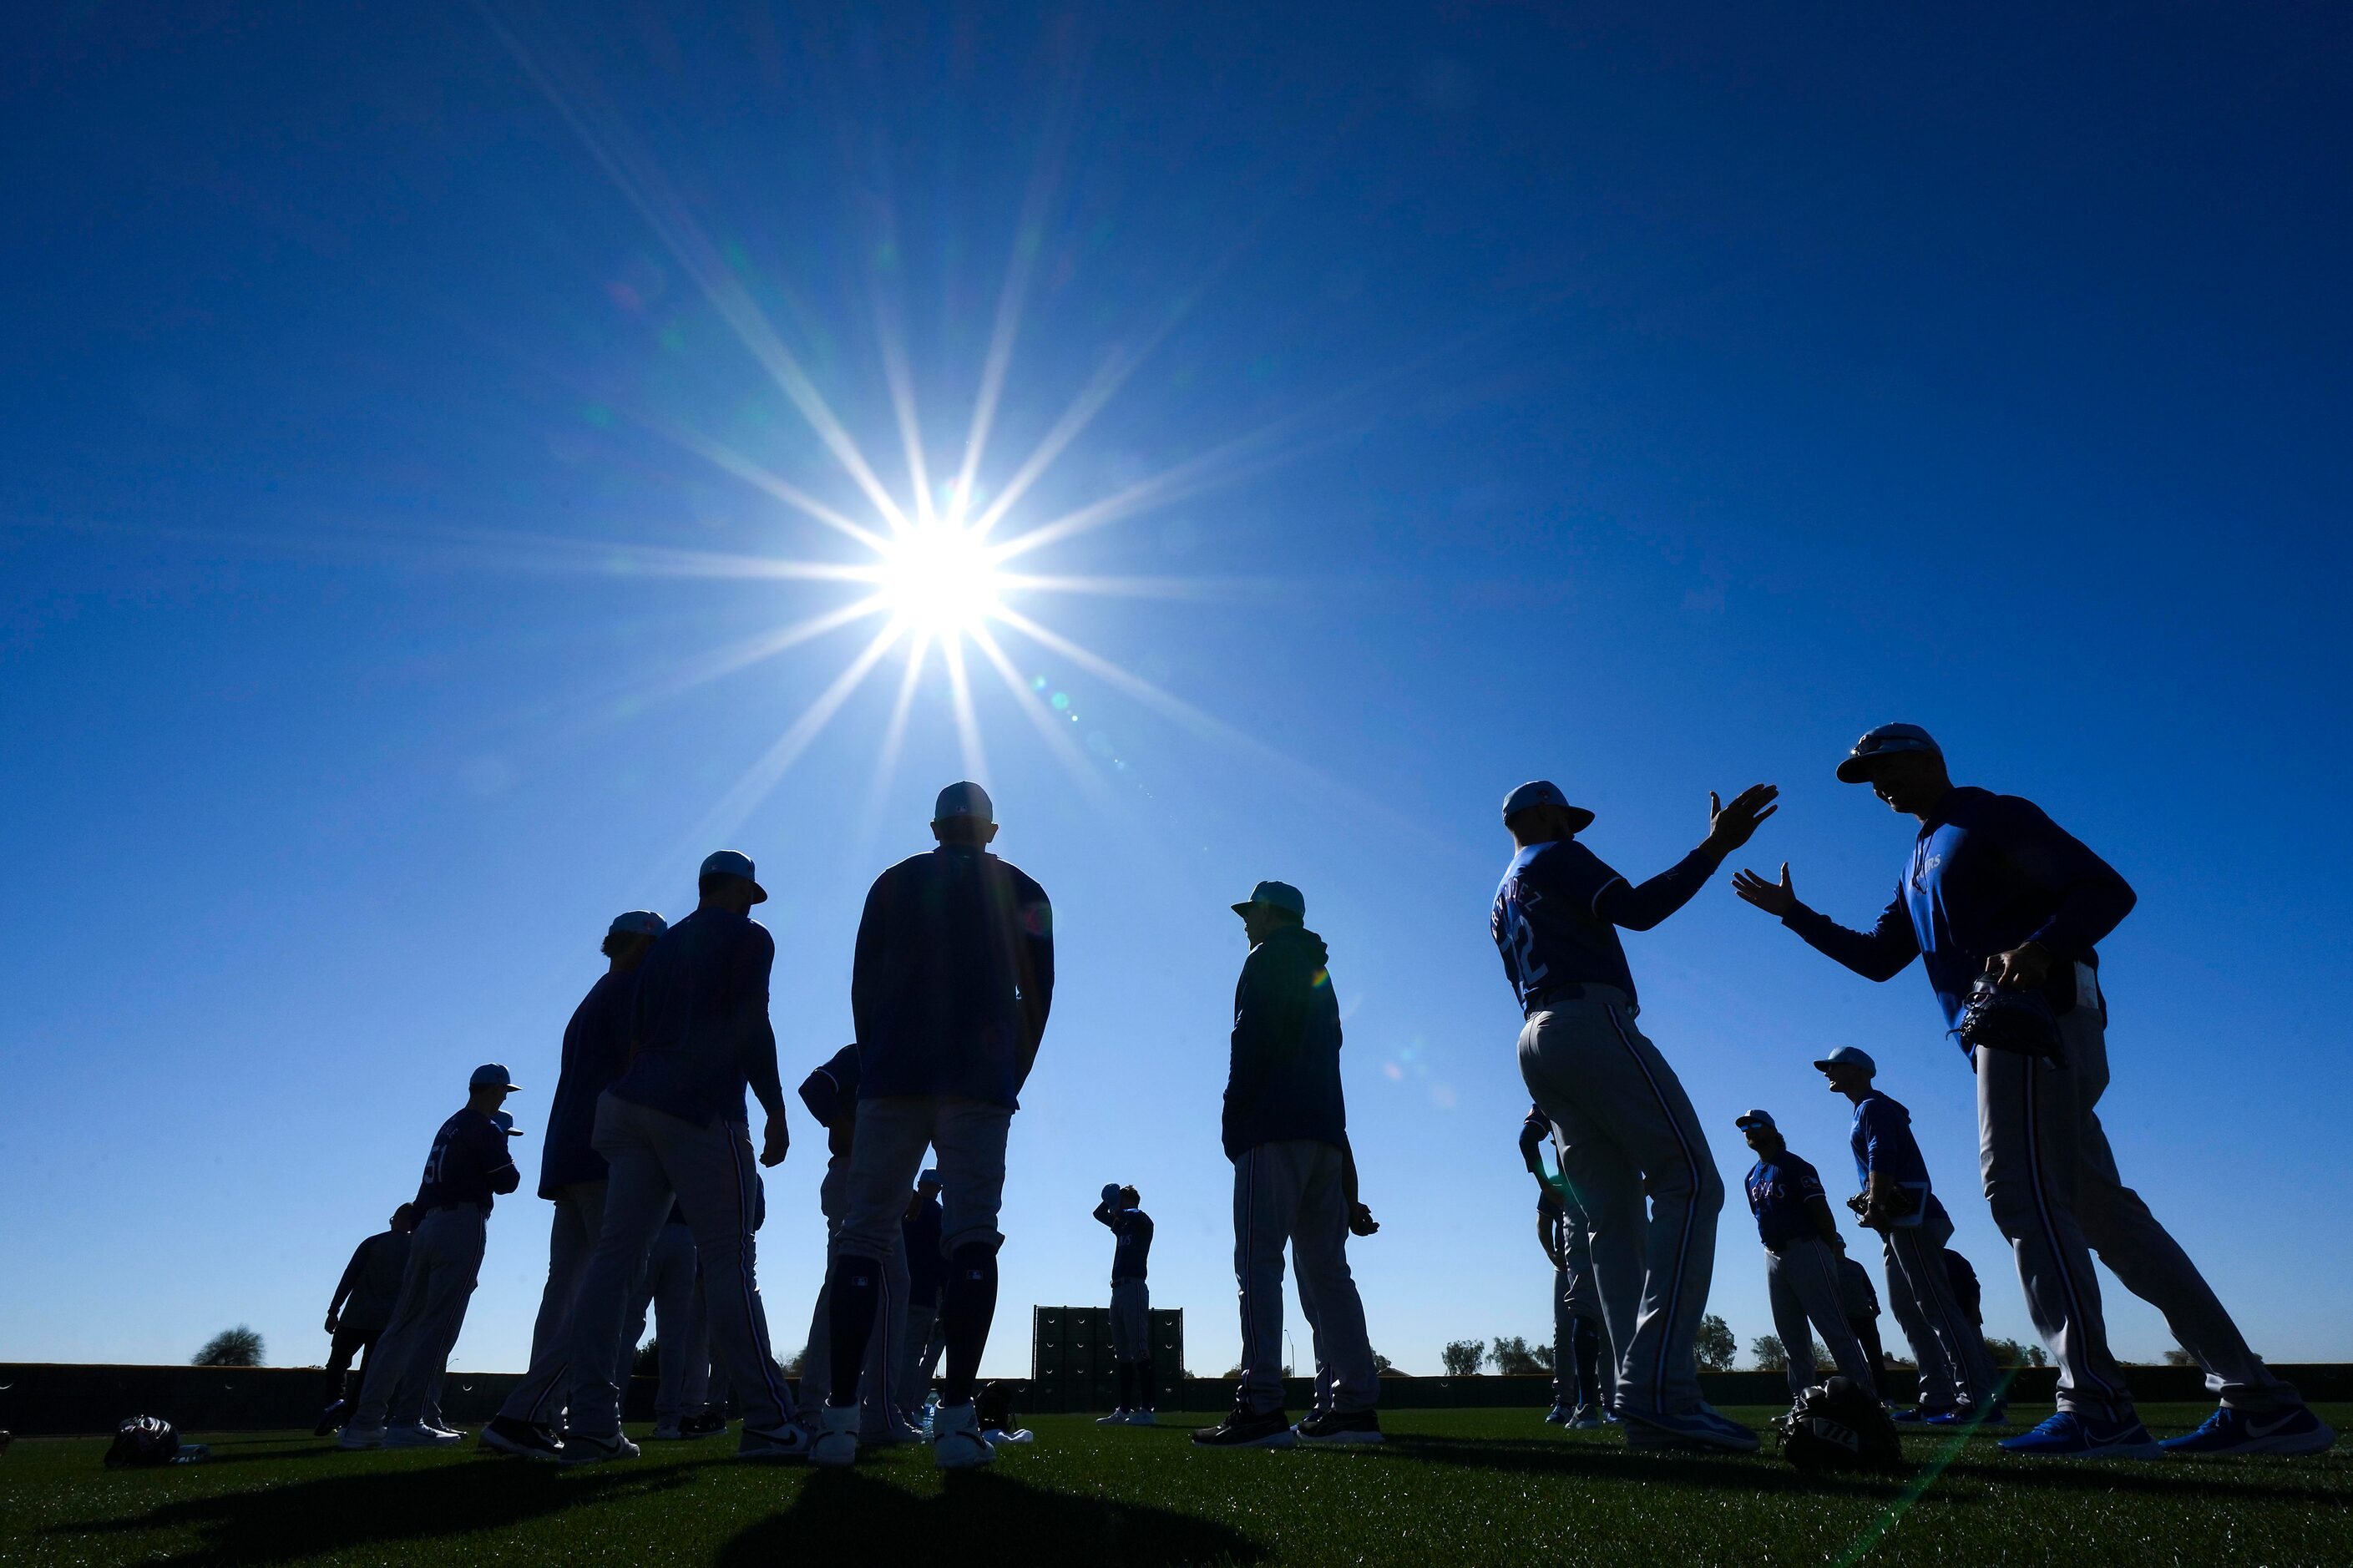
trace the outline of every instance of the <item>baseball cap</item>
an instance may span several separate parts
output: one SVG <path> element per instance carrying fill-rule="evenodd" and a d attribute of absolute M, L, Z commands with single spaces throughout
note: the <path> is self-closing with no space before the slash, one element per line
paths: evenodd
<path fill-rule="evenodd" d="M 1823 1058 L 1818 1059 L 1812 1064 L 1819 1069 L 1826 1070 L 1833 1067 L 1849 1066 L 1859 1068 L 1868 1076 L 1875 1076 L 1876 1069 L 1873 1058 L 1860 1048 L 1849 1046 L 1842 1046 L 1833 1050 Z"/>
<path fill-rule="evenodd" d="M 756 881 L 754 875 L 754 864 L 751 858 L 736 851 L 723 849 L 711 854 L 702 862 L 698 879 L 719 875 L 735 876 L 752 883 L 754 903 L 765 901 L 768 896 Z"/>
<path fill-rule="evenodd" d="M 1941 748 L 1924 728 L 1915 724 L 1898 722 L 1881 725 L 1866 732 L 1854 744 L 1848 757 L 1838 765 L 1835 775 L 1840 781 L 1852 784 L 1868 782 L 1871 763 L 1878 757 L 1905 752 L 1924 752 L 1942 758 Z"/>
<path fill-rule="evenodd" d="M 1290 884 L 1273 880 L 1262 880 L 1256 884 L 1249 900 L 1230 906 L 1237 914 L 1246 914 L 1253 905 L 1264 905 L 1286 910 L 1293 915 L 1304 919 L 1304 896 Z"/>
<path fill-rule="evenodd" d="M 1571 833 L 1581 831 L 1594 820 L 1594 814 L 1587 809 L 1571 805 L 1557 785 L 1549 781 L 1538 780 L 1524 784 L 1511 792 L 1504 804 L 1502 815 L 1506 824 L 1514 816 L 1523 811 L 1545 805 L 1555 805 L 1566 808 L 1572 819 Z"/>
<path fill-rule="evenodd" d="M 983 786 L 972 781 L 962 781 L 946 786 L 937 795 L 933 821 L 941 822 L 965 817 L 976 818 L 985 824 L 994 824 L 993 802 Z"/>
<path fill-rule="evenodd" d="M 918 1179 L 918 1186 L 938 1186 L 942 1185 L 940 1174 L 936 1168 L 923 1170 Z"/>
<path fill-rule="evenodd" d="M 1777 1123 L 1769 1113 L 1760 1109 L 1750 1109 L 1736 1119 L 1736 1127 L 1745 1131 L 1752 1128 L 1759 1128 L 1770 1131 L 1778 1131 Z"/>
<path fill-rule="evenodd" d="M 659 935 L 667 929 L 665 921 L 656 912 L 646 910 L 629 910 L 615 917 L 608 929 L 608 934 L 629 934 Z"/>
<path fill-rule="evenodd" d="M 515 1126 L 513 1116 L 502 1110 L 492 1113 L 491 1119 L 501 1132 L 510 1137 L 521 1137 L 523 1133 Z"/>
<path fill-rule="evenodd" d="M 512 1081 L 508 1069 L 502 1065 L 493 1063 L 478 1066 L 470 1076 L 469 1089 L 496 1086 L 510 1091 L 519 1090 L 521 1087 Z"/>

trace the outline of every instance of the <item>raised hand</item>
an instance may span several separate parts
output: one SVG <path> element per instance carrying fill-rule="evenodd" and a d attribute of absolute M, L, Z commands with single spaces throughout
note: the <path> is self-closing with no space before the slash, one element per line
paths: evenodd
<path fill-rule="evenodd" d="M 1778 918 L 1786 916 L 1798 901 L 1791 884 L 1788 865 L 1785 861 L 1781 866 L 1778 884 L 1766 879 L 1752 870 L 1744 868 L 1735 874 L 1732 888 L 1740 899 Z"/>
<path fill-rule="evenodd" d="M 1706 842 L 1720 855 L 1727 855 L 1746 843 L 1761 823 L 1777 810 L 1778 786 L 1759 784 L 1742 791 L 1727 807 L 1713 791 L 1710 796 L 1710 824 Z"/>

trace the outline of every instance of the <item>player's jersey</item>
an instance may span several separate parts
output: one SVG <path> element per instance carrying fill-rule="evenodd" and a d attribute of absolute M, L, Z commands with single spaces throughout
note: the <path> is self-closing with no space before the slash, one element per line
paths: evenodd
<path fill-rule="evenodd" d="M 1054 983 L 1052 910 L 1042 888 L 1016 867 L 972 846 L 944 845 L 892 867 L 874 881 L 863 909 L 853 957 L 852 1008 L 862 1068 L 860 1097 L 947 1096 L 1018 1108 L 1018 1092 L 1047 1024 Z"/>
<path fill-rule="evenodd" d="M 853 1045 L 842 1047 L 801 1082 L 797 1094 L 819 1126 L 831 1130 L 844 1114 L 854 1114 L 860 1079 L 860 1049 Z"/>
<path fill-rule="evenodd" d="M 1148 1255 L 1154 1234 L 1154 1226 L 1149 1215 L 1140 1209 L 1119 1211 L 1107 1221 L 1116 1237 L 1111 1280 L 1114 1284 L 1131 1280 L 1145 1280 L 1147 1277 Z"/>
<path fill-rule="evenodd" d="M 347 1293 L 339 1317 L 346 1331 L 379 1331 L 387 1326 L 404 1279 L 412 1237 L 403 1232 L 389 1230 L 367 1237 L 356 1247 L 339 1286 L 339 1293 Z"/>
<path fill-rule="evenodd" d="M 1874 1089 L 1856 1104 L 1850 1142 L 1859 1184 L 1867 1184 L 1873 1172 L 1912 1193 L 1915 1200 L 1911 1212 L 1894 1222 L 1897 1228 L 1911 1228 L 1926 1223 L 1934 1199 L 1925 1159 L 1911 1131 L 1908 1109 Z"/>
<path fill-rule="evenodd" d="M 487 1115 L 468 1107 L 448 1118 L 436 1134 L 415 1201 L 419 1211 L 472 1204 L 487 1213 L 492 1208 L 495 1191 L 512 1191 L 518 1183 L 505 1132 Z"/>
<path fill-rule="evenodd" d="M 1541 993 L 1566 985 L 1594 984 L 1614 986 L 1633 998 L 1636 992 L 1617 928 L 1595 910 L 1603 891 L 1624 879 L 1574 837 L 1525 847 L 1510 862 L 1494 899 L 1490 931 L 1522 1007 Z"/>
<path fill-rule="evenodd" d="M 767 1012 L 775 945 L 769 931 L 747 916 L 702 907 L 669 927 L 655 942 L 639 966 L 632 1017 L 633 1058 L 609 1090 L 617 1096 L 707 1128 L 720 1119 L 746 1121 L 745 1089 L 753 1089 L 772 1118 L 783 1114 L 774 1037 Z"/>
<path fill-rule="evenodd" d="M 1745 1183 L 1749 1207 L 1756 1217 L 1762 1243 L 1775 1251 L 1797 1240 L 1820 1235 L 1806 1201 L 1824 1196 L 1824 1189 L 1817 1170 L 1809 1163 L 1786 1150 L 1769 1159 L 1760 1158 L 1748 1172 Z"/>

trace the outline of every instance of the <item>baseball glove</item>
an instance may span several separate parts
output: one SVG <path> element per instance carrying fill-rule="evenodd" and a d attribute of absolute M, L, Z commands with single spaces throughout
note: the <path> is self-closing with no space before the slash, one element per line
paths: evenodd
<path fill-rule="evenodd" d="M 1774 1419 L 1780 1454 L 1802 1472 L 1814 1473 L 1846 1470 L 1891 1470 L 1902 1466 L 1901 1446 L 1894 1424 L 1878 1400 L 1842 1375 L 1835 1375 L 1803 1391 L 1788 1414 Z"/>
<path fill-rule="evenodd" d="M 167 1420 L 140 1415 L 122 1421 L 103 1460 L 110 1468 L 162 1467 L 172 1463 L 181 1446 L 176 1431 Z"/>
<path fill-rule="evenodd" d="M 2053 1011 L 2048 999 L 2037 991 L 1996 988 L 1988 977 L 1981 977 L 1970 990 L 1960 1022 L 1952 1032 L 1971 1058 L 1978 1047 L 2033 1057 L 2062 1066 L 2062 1045 Z"/>

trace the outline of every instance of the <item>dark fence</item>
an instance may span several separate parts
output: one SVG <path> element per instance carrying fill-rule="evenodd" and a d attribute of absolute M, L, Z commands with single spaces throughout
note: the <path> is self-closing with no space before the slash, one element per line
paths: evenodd
<path fill-rule="evenodd" d="M 325 1374 L 316 1369 L 233 1369 L 49 1363 L 0 1363 L 0 1427 L 23 1436 L 104 1433 L 132 1414 L 160 1415 L 188 1433 L 310 1428 L 332 1395 Z M 1384 1408 L 1540 1407 L 1550 1402 L 1550 1380 L 1544 1374 L 1453 1378 L 1384 1377 L 1380 1394 Z M 473 1427 L 494 1414 L 519 1373 L 451 1373 L 444 1388 L 443 1407 L 448 1419 Z M 1703 1394 L 1717 1405 L 1772 1405 L 1787 1401 L 1787 1383 L 1778 1372 L 1702 1373 Z M 2198 1368 L 2137 1365 L 2126 1372 L 2135 1395 L 2149 1403 L 2200 1403 L 2208 1397 Z M 1055 1387 L 1016 1382 L 1017 1407 L 1025 1413 L 1108 1408 L 1112 1389 L 1097 1386 L 1091 1369 L 1085 1384 Z M 2274 1369 L 2314 1401 L 2353 1401 L 2353 1363 L 2277 1365 Z M 1215 1413 L 1229 1405 L 1234 1389 L 1225 1379 L 1172 1378 L 1162 1384 L 1162 1407 Z M 2047 1367 L 2021 1369 L 2010 1394 L 2022 1403 L 2049 1403 L 2055 1389 L 2055 1373 Z M 653 1379 L 633 1379 L 624 1413 L 633 1421 L 651 1419 Z M 1312 1390 L 1308 1379 L 1290 1379 L 1284 1396 L 1294 1413 L 1305 1410 Z"/>

